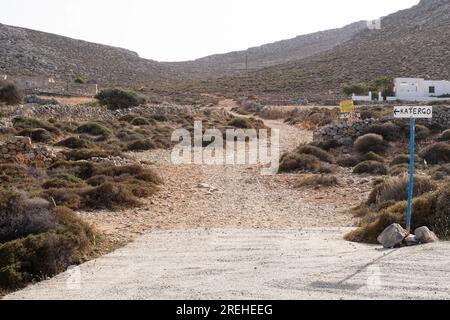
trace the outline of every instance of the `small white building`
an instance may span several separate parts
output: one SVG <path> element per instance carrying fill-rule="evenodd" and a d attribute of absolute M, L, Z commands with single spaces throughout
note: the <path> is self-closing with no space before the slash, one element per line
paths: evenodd
<path fill-rule="evenodd" d="M 448 99 L 450 98 L 450 81 L 442 80 L 427 80 L 420 78 L 394 78 L 394 86 L 395 97 L 397 100 L 414 101 L 423 101 L 438 100 L 444 96 Z"/>

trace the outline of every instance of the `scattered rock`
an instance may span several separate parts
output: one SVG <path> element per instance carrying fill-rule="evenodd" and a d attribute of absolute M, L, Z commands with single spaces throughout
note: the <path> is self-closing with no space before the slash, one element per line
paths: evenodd
<path fill-rule="evenodd" d="M 416 238 L 416 236 L 411 234 L 412 235 L 407 236 L 404 240 L 405 244 L 408 246 L 414 246 L 419 244 L 419 242 Z"/>
<path fill-rule="evenodd" d="M 394 223 L 385 229 L 377 238 L 378 242 L 382 244 L 384 248 L 392 248 L 401 243 L 405 238 L 408 232 L 404 229 L 398 224 Z"/>
<path fill-rule="evenodd" d="M 438 241 L 438 237 L 436 236 L 434 232 L 430 231 L 428 227 L 424 226 L 423 227 L 417 228 L 414 233 L 417 240 L 418 241 L 421 243 L 429 243 L 436 242 Z"/>

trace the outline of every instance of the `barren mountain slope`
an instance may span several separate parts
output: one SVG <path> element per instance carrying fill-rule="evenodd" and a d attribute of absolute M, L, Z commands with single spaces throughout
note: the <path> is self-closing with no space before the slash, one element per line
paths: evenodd
<path fill-rule="evenodd" d="M 73 78 L 77 76 L 102 84 L 130 85 L 134 86 L 145 83 L 150 85 L 154 81 L 168 80 L 201 79 L 234 74 L 245 69 L 245 55 L 248 55 L 250 69 L 256 69 L 313 55 L 331 48 L 348 40 L 365 27 L 365 22 L 357 22 L 343 28 L 330 30 L 297 37 L 293 39 L 285 40 L 243 51 L 211 56 L 192 61 L 172 63 L 158 62 L 141 58 L 134 52 L 128 50 L 69 38 L 53 34 L 0 24 L 0 74 L 19 75 L 51 75 L 58 78 Z"/>
<path fill-rule="evenodd" d="M 124 49 L 77 40 L 53 34 L 0 24 L 0 74 L 15 75 L 40 75 L 51 76 L 62 79 L 68 79 L 80 76 L 88 81 L 93 81 L 103 84 L 113 84 L 124 85 L 164 80 L 177 78 L 175 73 L 155 61 L 140 58 L 136 53 Z"/>
<path fill-rule="evenodd" d="M 304 58 L 305 58 L 330 49 L 349 40 L 363 30 L 367 28 L 366 22 L 361 21 L 353 23 L 342 28 L 338 28 L 305 35 L 301 35 L 291 39 L 279 41 L 246 50 L 208 56 L 194 61 L 190 61 L 175 63 L 168 63 L 167 65 L 180 70 L 185 74 L 188 74 L 196 78 L 203 78 L 219 76 L 230 74 L 242 73 L 246 68 L 246 60 L 248 70 L 253 70 Z"/>
<path fill-rule="evenodd" d="M 351 40 L 328 51 L 311 57 L 267 68 L 250 73 L 249 77 L 242 76 L 228 77 L 202 84 L 203 88 L 197 90 L 220 92 L 228 94 L 239 92 L 247 92 L 252 94 L 269 96 L 273 99 L 281 99 L 306 101 L 332 99 L 339 98 L 342 86 L 348 83 L 360 81 L 369 81 L 381 76 L 406 77 L 420 77 L 436 79 L 450 79 L 450 0 L 423 0 L 416 6 L 390 15 L 382 19 L 380 30 L 366 30 L 359 33 Z"/>

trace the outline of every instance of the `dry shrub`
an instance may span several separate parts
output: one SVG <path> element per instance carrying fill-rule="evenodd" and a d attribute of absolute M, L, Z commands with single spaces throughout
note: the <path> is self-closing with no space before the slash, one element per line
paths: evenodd
<path fill-rule="evenodd" d="M 389 175 L 392 176 L 401 176 L 405 175 L 409 173 L 409 165 L 407 164 L 400 164 L 392 166 L 389 169 Z"/>
<path fill-rule="evenodd" d="M 337 140 L 331 139 L 333 140 L 317 141 L 311 143 L 311 145 L 317 147 L 326 151 L 336 148 L 340 146 L 340 144 Z"/>
<path fill-rule="evenodd" d="M 339 185 L 339 182 L 336 176 L 325 175 L 321 174 L 323 175 L 311 175 L 304 177 L 300 178 L 295 185 L 296 188 L 309 187 L 329 187 Z"/>
<path fill-rule="evenodd" d="M 79 178 L 69 174 L 59 174 L 53 178 L 43 183 L 42 186 L 44 189 L 59 188 L 75 188 L 84 187 L 85 185 L 83 180 Z"/>
<path fill-rule="evenodd" d="M 87 140 L 76 137 L 70 137 L 56 143 L 56 146 L 61 146 L 66 147 L 72 149 L 86 149 L 92 147 L 92 144 L 88 141 Z"/>
<path fill-rule="evenodd" d="M 292 153 L 287 153 L 282 156 L 280 160 L 280 166 L 279 168 L 280 172 L 291 172 L 302 171 L 320 173 L 331 173 L 332 171 L 330 167 L 324 164 L 316 157 L 312 155 L 306 154 L 302 154 L 291 152 Z"/>
<path fill-rule="evenodd" d="M 426 193 L 413 199 L 412 206 L 413 217 L 412 222 L 412 230 L 421 226 L 429 226 L 440 238 L 448 238 L 450 235 L 450 209 L 450 185 L 445 185 L 435 191 Z M 403 201 L 398 202 L 390 201 L 386 205 L 372 210 L 367 210 L 363 216 L 358 229 L 354 230 L 344 237 L 350 241 L 370 243 L 377 243 L 377 237 L 388 226 L 393 223 L 397 223 L 404 225 L 406 220 L 407 202 Z"/>
<path fill-rule="evenodd" d="M 390 165 L 391 166 L 393 166 L 401 164 L 409 164 L 410 160 L 410 156 L 405 154 L 401 154 L 401 155 L 396 156 L 391 160 Z"/>
<path fill-rule="evenodd" d="M 119 131 L 116 136 L 119 140 L 125 142 L 129 142 L 137 140 L 142 139 L 142 135 L 133 131 L 129 130 L 121 130 L 123 131 Z"/>
<path fill-rule="evenodd" d="M 137 140 L 130 143 L 126 145 L 126 151 L 145 151 L 149 150 L 156 149 L 156 145 L 150 140 L 149 139 L 145 139 L 143 140 Z"/>
<path fill-rule="evenodd" d="M 43 142 L 43 143 L 51 141 L 53 139 L 53 135 L 48 131 L 44 129 L 40 128 L 36 129 L 25 129 L 19 132 L 18 136 L 26 136 L 30 137 L 33 142 Z"/>
<path fill-rule="evenodd" d="M 53 202 L 54 201 L 57 205 L 61 206 L 65 206 L 71 209 L 75 210 L 80 208 L 82 201 L 82 197 L 77 193 L 79 189 L 63 188 L 51 188 L 41 192 L 41 196 Z"/>
<path fill-rule="evenodd" d="M 432 220 L 430 224 L 434 231 L 441 237 L 446 239 L 450 239 L 450 185 L 447 184 L 447 186 L 444 186 L 438 196 L 436 204 L 436 213 Z"/>
<path fill-rule="evenodd" d="M 415 127 L 415 137 L 416 141 L 419 141 L 428 139 L 431 135 L 431 130 L 426 127 L 422 125 L 416 124 Z"/>
<path fill-rule="evenodd" d="M 148 125 L 152 124 L 146 119 L 142 117 L 137 117 L 132 120 L 131 120 L 130 124 L 136 126 L 142 126 Z M 152 119 L 154 124 L 155 123 L 157 122 Z"/>
<path fill-rule="evenodd" d="M 345 156 L 342 156 L 338 158 L 336 162 L 339 166 L 348 168 L 350 167 L 354 167 L 360 163 L 361 162 L 361 158 L 357 156 L 349 155 Z"/>
<path fill-rule="evenodd" d="M 89 122 L 84 124 L 83 124 L 76 129 L 74 132 L 87 134 L 95 136 L 107 136 L 111 134 L 112 130 L 108 128 L 108 127 L 101 123 L 95 122 Z"/>
<path fill-rule="evenodd" d="M 419 154 L 420 156 L 428 162 L 428 164 L 432 164 L 449 163 L 450 161 L 450 144 L 448 144 L 443 142 L 439 142 L 431 145 L 423 149 Z"/>
<path fill-rule="evenodd" d="M 85 180 L 89 178 L 93 175 L 96 168 L 94 164 L 90 162 L 86 161 L 57 161 L 48 168 L 49 175 L 56 176 L 62 174 L 69 174 L 79 178 Z"/>
<path fill-rule="evenodd" d="M 57 227 L 48 231 L 34 235 L 28 235 L 27 237 L 7 242 L 0 245 L 0 288 L 20 288 L 30 281 L 37 280 L 54 275 L 65 270 L 68 266 L 82 262 L 83 257 L 91 251 L 95 235 L 92 230 L 69 209 L 59 207 L 52 210 L 52 215 L 56 222 Z"/>
<path fill-rule="evenodd" d="M 300 154 L 307 154 L 315 156 L 315 157 L 324 162 L 332 163 L 334 159 L 332 155 L 325 151 L 317 147 L 309 145 L 302 145 L 297 148 L 294 152 Z"/>
<path fill-rule="evenodd" d="M 24 165 L 14 164 L 0 164 L 0 178 L 1 186 L 5 186 L 12 187 L 26 191 L 30 191 L 34 187 L 35 180 L 28 167 Z"/>
<path fill-rule="evenodd" d="M 336 120 L 338 112 L 336 108 L 332 110 L 323 108 L 295 108 L 286 120 L 286 122 L 293 125 L 298 124 L 302 124 L 306 128 L 313 129 L 324 126 L 331 123 Z"/>
<path fill-rule="evenodd" d="M 113 210 L 122 209 L 128 207 L 134 207 L 139 205 L 140 203 L 138 199 L 126 185 L 122 184 L 115 184 L 111 182 L 106 182 L 96 187 L 85 190 L 82 194 L 83 207 L 91 209 L 108 209 Z"/>
<path fill-rule="evenodd" d="M 395 141 L 399 139 L 400 137 L 400 128 L 392 122 L 387 122 L 389 123 L 378 124 L 374 124 L 368 127 L 366 131 L 366 133 L 370 134 L 369 133 L 381 135 L 386 141 Z"/>
<path fill-rule="evenodd" d="M 448 129 L 441 133 L 441 134 L 438 139 L 440 141 L 450 141 L 450 129 Z"/>
<path fill-rule="evenodd" d="M 402 201 L 407 199 L 408 191 L 409 178 L 406 176 L 398 178 L 391 177 L 385 178 L 382 183 L 377 184 L 371 192 L 368 199 L 367 204 L 370 205 L 375 205 L 393 200 L 396 201 Z M 432 180 L 427 177 L 415 176 L 414 181 L 413 196 L 417 197 L 423 194 L 431 191 L 436 190 L 437 186 Z"/>
<path fill-rule="evenodd" d="M 252 123 L 250 119 L 248 118 L 240 117 L 236 117 L 229 121 L 228 125 L 229 125 L 236 128 L 245 129 L 250 129 L 254 128 Z"/>
<path fill-rule="evenodd" d="M 396 215 L 384 212 L 378 216 L 375 220 L 371 222 L 367 222 L 363 224 L 358 228 L 346 234 L 344 237 L 348 241 L 365 243 L 376 244 L 378 243 L 377 238 L 383 231 L 385 228 L 393 223 L 397 223 L 402 220 Z"/>
<path fill-rule="evenodd" d="M 362 156 L 362 160 L 369 161 L 376 161 L 382 163 L 386 162 L 385 161 L 385 158 L 372 151 L 369 152 Z"/>
<path fill-rule="evenodd" d="M 378 153 L 382 153 L 388 148 L 388 144 L 383 138 L 381 135 L 373 134 L 367 134 L 358 138 L 354 143 L 354 149 L 358 152 L 362 154 L 368 153 L 368 152 L 372 151 Z"/>
<path fill-rule="evenodd" d="M 20 104 L 23 98 L 23 92 L 14 84 L 9 82 L 1 81 L 0 82 L 0 102 L 6 103 L 8 105 L 15 105 Z"/>
<path fill-rule="evenodd" d="M 49 201 L 39 198 L 28 198 L 23 194 L 16 191 L 11 191 L 0 189 L 0 243 L 13 240 L 33 234 L 37 234 L 54 228 L 55 224 L 55 220 L 51 214 Z"/>
<path fill-rule="evenodd" d="M 30 129 L 44 129 L 50 132 L 57 133 L 58 133 L 58 129 L 55 128 L 50 122 L 27 117 L 19 116 L 14 118 L 13 119 L 13 124 L 15 128 Z"/>
<path fill-rule="evenodd" d="M 130 123 L 136 118 L 141 117 L 137 114 L 133 114 L 131 113 L 120 117 L 118 120 L 121 121 L 125 122 Z"/>
<path fill-rule="evenodd" d="M 450 175 L 450 164 L 442 164 L 444 165 L 439 165 L 433 168 L 430 173 L 433 180 L 443 180 L 449 177 Z"/>
<path fill-rule="evenodd" d="M 365 174 L 382 175 L 386 175 L 388 172 L 387 168 L 384 164 L 377 161 L 364 161 L 360 163 L 353 169 L 353 173 L 358 174 Z"/>

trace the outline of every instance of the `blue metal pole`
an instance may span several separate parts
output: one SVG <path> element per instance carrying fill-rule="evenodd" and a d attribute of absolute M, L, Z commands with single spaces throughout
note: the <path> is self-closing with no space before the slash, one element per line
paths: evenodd
<path fill-rule="evenodd" d="M 411 216 L 412 206 L 413 190 L 414 174 L 414 170 L 415 162 L 414 164 L 415 156 L 415 151 L 414 147 L 415 143 L 415 118 L 411 118 L 410 121 L 410 164 L 409 185 L 408 196 L 407 219 L 407 226 L 406 226 L 409 233 L 411 230 Z"/>

